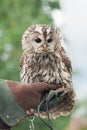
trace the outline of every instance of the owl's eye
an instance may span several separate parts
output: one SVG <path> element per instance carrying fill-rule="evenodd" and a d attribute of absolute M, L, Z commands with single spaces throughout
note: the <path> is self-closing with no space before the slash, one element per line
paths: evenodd
<path fill-rule="evenodd" d="M 38 44 L 39 42 L 40 44 L 41 40 L 40 38 L 36 38 L 35 40 Z"/>
<path fill-rule="evenodd" d="M 50 38 L 46 41 L 49 43 L 53 42 L 52 41 L 52 39 Z"/>

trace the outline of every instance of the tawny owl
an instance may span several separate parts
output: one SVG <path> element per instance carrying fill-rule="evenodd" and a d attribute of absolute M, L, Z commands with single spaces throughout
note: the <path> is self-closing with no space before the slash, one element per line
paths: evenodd
<path fill-rule="evenodd" d="M 27 83 L 40 82 L 44 82 L 56 84 L 60 86 L 61 87 L 70 88 L 68 87 L 72 88 L 72 78 L 71 73 L 72 71 L 71 62 L 64 49 L 61 44 L 61 39 L 59 31 L 57 31 L 56 27 L 54 27 L 50 25 L 33 25 L 27 29 L 24 33 L 22 39 L 22 44 L 23 54 L 20 60 L 20 75 L 21 81 Z M 74 98 L 74 94 L 72 91 L 65 96 L 64 96 L 58 104 L 57 107 L 50 110 L 50 114 L 53 118 L 56 115 L 65 115 L 71 111 L 73 107 L 75 102 Z"/>

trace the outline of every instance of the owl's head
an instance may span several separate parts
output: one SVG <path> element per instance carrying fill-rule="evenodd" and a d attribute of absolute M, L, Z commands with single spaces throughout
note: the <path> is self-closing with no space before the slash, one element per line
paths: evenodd
<path fill-rule="evenodd" d="M 59 50 L 61 46 L 60 39 L 61 39 L 60 34 L 55 27 L 54 27 L 50 25 L 33 25 L 27 29 L 24 33 L 22 39 L 22 47 L 24 51 L 27 51 L 35 53 L 44 53 L 55 52 L 58 48 Z"/>

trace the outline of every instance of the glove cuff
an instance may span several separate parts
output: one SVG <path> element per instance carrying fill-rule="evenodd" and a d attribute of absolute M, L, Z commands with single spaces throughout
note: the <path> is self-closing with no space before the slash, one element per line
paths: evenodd
<path fill-rule="evenodd" d="M 0 80 L 0 121 L 1 119 L 0 123 L 0 127 L 3 127 L 3 123 L 5 125 L 6 123 L 6 126 L 10 126 L 11 127 L 15 125 L 21 120 L 25 117 L 27 116 L 25 112 L 21 107 L 16 101 L 14 98 L 14 97 L 11 92 L 6 80 Z"/>

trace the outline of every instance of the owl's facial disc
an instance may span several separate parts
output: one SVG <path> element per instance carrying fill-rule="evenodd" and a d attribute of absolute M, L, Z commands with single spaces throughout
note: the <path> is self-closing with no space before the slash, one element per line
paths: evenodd
<path fill-rule="evenodd" d="M 30 27 L 24 32 L 22 40 L 22 46 L 23 50 L 26 50 L 33 53 L 47 53 L 51 52 L 52 53 L 56 51 L 60 44 L 58 43 L 60 43 L 60 39 L 59 32 L 56 31 L 58 30 L 54 27 L 50 25 L 33 25 Z"/>
<path fill-rule="evenodd" d="M 35 37 L 33 37 L 32 41 L 31 39 L 31 44 L 35 53 L 45 53 L 54 52 L 55 51 L 55 47 L 56 43 L 52 36 L 48 35 L 48 36 L 44 38 L 44 36 L 43 35 L 38 33 L 39 34 L 36 33 Z"/>
<path fill-rule="evenodd" d="M 55 34 L 56 36 L 56 29 L 51 26 L 45 25 L 38 25 L 34 26 L 33 31 L 31 31 L 31 33 L 29 41 L 31 45 L 32 51 L 36 53 L 47 53 L 52 52 L 50 53 L 54 52 L 57 44 L 57 40 Z"/>

